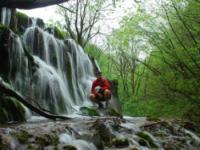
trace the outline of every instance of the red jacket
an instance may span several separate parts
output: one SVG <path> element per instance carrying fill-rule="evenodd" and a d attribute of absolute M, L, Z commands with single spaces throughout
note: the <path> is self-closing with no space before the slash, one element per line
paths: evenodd
<path fill-rule="evenodd" d="M 95 87 L 100 86 L 101 87 L 103 91 L 107 89 L 111 91 L 111 87 L 109 81 L 106 79 L 102 77 L 99 79 L 95 79 L 97 80 L 93 81 L 91 92 L 94 94 L 96 93 L 95 88 Z"/>

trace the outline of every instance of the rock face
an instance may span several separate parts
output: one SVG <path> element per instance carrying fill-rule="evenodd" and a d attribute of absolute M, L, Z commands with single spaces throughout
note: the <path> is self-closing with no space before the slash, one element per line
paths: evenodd
<path fill-rule="evenodd" d="M 5 1 L 1 1 L 0 6 L 1 7 L 16 8 L 27 9 L 31 9 L 36 8 L 43 7 L 51 5 L 59 4 L 60 3 L 66 2 L 69 0 L 52 0 L 54 1 L 50 0 L 7 0 Z"/>
<path fill-rule="evenodd" d="M 16 13 L 16 23 L 17 21 L 16 31 L 14 31 L 10 28 L 10 22 L 5 20 L 7 17 L 3 15 L 3 25 L 0 25 L 0 66 L 1 64 L 0 73 L 1 77 L 10 84 L 15 90 L 20 92 L 23 96 L 27 97 L 33 104 L 44 108 L 49 111 L 59 114 L 68 114 L 73 112 L 73 106 L 86 105 L 91 104 L 87 97 L 90 90 L 93 78 L 94 80 L 93 68 L 92 64 L 88 56 L 84 52 L 82 48 L 73 41 L 69 39 L 61 40 L 56 38 L 51 34 L 44 31 L 45 26 L 42 20 L 30 18 L 21 13 Z M 5 15 L 7 14 L 8 9 L 3 9 Z M 59 37 L 58 29 L 55 33 Z"/>
<path fill-rule="evenodd" d="M 92 117 L 94 118 L 80 116 L 75 118 L 69 122 L 59 121 L 53 122 L 45 120 L 41 120 L 41 118 L 39 122 L 29 122 L 25 124 L 3 127 L 5 128 L 0 128 L 0 148 L 7 149 L 14 149 L 18 150 L 25 149 L 54 149 L 85 150 L 137 150 L 160 149 L 198 149 L 200 145 L 200 140 L 198 136 L 185 128 L 183 122 L 173 121 L 167 121 L 149 122 L 144 119 L 146 118 L 135 118 L 125 117 L 122 121 L 120 118 L 112 117 Z"/>

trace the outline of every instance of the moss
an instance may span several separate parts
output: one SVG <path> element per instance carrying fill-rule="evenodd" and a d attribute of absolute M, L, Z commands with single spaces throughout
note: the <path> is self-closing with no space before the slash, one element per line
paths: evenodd
<path fill-rule="evenodd" d="M 113 145 L 118 148 L 128 147 L 129 145 L 128 139 L 126 138 L 114 138 L 112 141 L 112 145 Z"/>
<path fill-rule="evenodd" d="M 32 137 L 28 132 L 24 130 L 20 130 L 20 131 L 14 134 L 14 135 L 18 140 L 20 143 L 25 144 L 27 143 L 29 138 Z"/>
<path fill-rule="evenodd" d="M 8 29 L 5 25 L 1 24 L 0 25 L 0 32 L 1 32 L 6 29 Z"/>
<path fill-rule="evenodd" d="M 36 137 L 35 141 L 36 141 L 37 144 L 44 146 L 53 145 L 57 145 L 59 143 L 59 139 L 57 135 L 53 134 L 46 134 Z"/>
<path fill-rule="evenodd" d="M 18 34 L 22 34 L 28 26 L 29 24 L 29 20 L 30 20 L 28 16 L 26 14 L 19 12 L 16 13 L 17 23 L 17 32 Z"/>
<path fill-rule="evenodd" d="M 151 136 L 144 132 L 138 132 L 137 135 L 138 136 L 141 138 L 139 142 L 141 145 L 144 144 L 143 146 L 146 146 L 149 145 L 151 149 L 152 148 L 158 148 L 157 144 L 155 143 Z"/>
<path fill-rule="evenodd" d="M 25 110 L 23 106 L 15 99 L 11 97 L 3 96 L 1 93 L 0 98 L 0 121 L 1 123 L 5 123 L 11 121 L 25 121 Z"/>
<path fill-rule="evenodd" d="M 94 108 L 85 107 L 81 107 L 80 110 L 82 113 L 82 114 L 90 116 L 100 116 L 100 115 L 96 109 Z"/>
<path fill-rule="evenodd" d="M 119 112 L 112 108 L 110 108 L 109 110 L 108 108 L 107 114 L 111 116 L 115 116 L 121 118 L 123 118 L 123 115 Z"/>
<path fill-rule="evenodd" d="M 28 150 L 36 150 L 33 145 L 29 144 L 27 147 Z"/>
<path fill-rule="evenodd" d="M 159 121 L 161 120 L 157 117 L 153 116 L 147 116 L 147 120 L 150 121 Z"/>
<path fill-rule="evenodd" d="M 54 27 L 54 35 L 56 38 L 63 39 L 65 38 L 65 33 L 62 31 L 57 28 L 59 27 Z"/>

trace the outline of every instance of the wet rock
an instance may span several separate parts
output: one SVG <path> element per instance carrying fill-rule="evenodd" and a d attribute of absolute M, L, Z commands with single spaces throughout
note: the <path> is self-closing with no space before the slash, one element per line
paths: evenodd
<path fill-rule="evenodd" d="M 64 147 L 63 145 L 63 150 L 77 150 L 77 148 L 75 146 L 71 145 L 65 145 Z"/>
<path fill-rule="evenodd" d="M 140 144 L 141 145 L 146 146 L 152 148 L 158 148 L 159 147 L 155 142 L 152 136 L 146 132 L 138 132 L 137 135 L 141 138 L 139 142 Z"/>
<path fill-rule="evenodd" d="M 116 110 L 112 108 L 111 108 L 107 110 L 106 114 L 110 116 L 115 116 L 121 118 L 123 118 L 123 115 L 119 112 Z"/>
<path fill-rule="evenodd" d="M 29 138 L 33 137 L 28 133 L 28 132 L 24 130 L 20 130 L 19 132 L 14 133 L 14 135 L 18 140 L 20 143 L 25 144 L 28 142 Z"/>
<path fill-rule="evenodd" d="M 6 26 L 0 25 L 0 67 L 1 65 L 0 70 L 0 74 L 2 78 L 6 81 L 8 81 L 8 74 L 10 69 L 9 64 L 9 54 L 8 50 L 9 42 L 9 38 L 11 33 L 11 29 L 10 31 Z"/>
<path fill-rule="evenodd" d="M 44 135 L 40 135 L 35 138 L 36 145 L 37 144 L 38 144 L 42 146 L 55 145 L 57 145 L 59 143 L 59 139 L 57 135 L 55 134 L 42 134 Z"/>
<path fill-rule="evenodd" d="M 99 135 L 103 142 L 106 146 L 111 146 L 112 144 L 112 138 L 114 138 L 114 136 L 111 132 L 109 128 L 102 122 L 99 120 L 97 120 L 93 125 L 93 126 L 96 130 L 98 135 Z"/>
<path fill-rule="evenodd" d="M 124 137 L 117 137 L 113 139 L 112 140 L 112 145 L 113 145 L 117 148 L 119 148 L 128 147 L 129 145 L 128 139 Z"/>
<path fill-rule="evenodd" d="M 15 99 L 11 97 L 3 96 L 5 95 L 0 94 L 0 123 L 4 123 L 16 121 L 18 122 L 22 122 L 25 121 L 25 110 L 24 106 Z"/>
<path fill-rule="evenodd" d="M 22 34 L 26 29 L 28 27 L 32 24 L 32 22 L 31 18 L 30 18 L 25 14 L 21 12 L 17 12 L 16 14 L 17 22 L 17 29 L 19 34 Z"/>
<path fill-rule="evenodd" d="M 43 20 L 39 18 L 36 18 L 36 26 L 40 27 L 40 28 L 44 29 L 45 25 Z"/>

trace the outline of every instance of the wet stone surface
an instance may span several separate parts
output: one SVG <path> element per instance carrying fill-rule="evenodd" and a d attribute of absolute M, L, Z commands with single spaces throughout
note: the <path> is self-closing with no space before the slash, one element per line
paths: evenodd
<path fill-rule="evenodd" d="M 188 129 L 184 128 L 183 122 L 171 121 L 148 121 L 144 118 L 129 117 L 125 117 L 122 119 L 115 117 L 78 117 L 71 120 L 65 121 L 59 121 L 41 120 L 32 122 L 28 122 L 23 124 L 11 124 L 4 126 L 0 125 L 0 150 L 28 150 L 58 149 L 75 150 L 122 150 L 128 150 L 163 149 L 169 150 L 174 149 L 186 149 L 184 150 L 193 149 L 198 149 L 200 146 L 200 138 L 193 132 Z"/>

